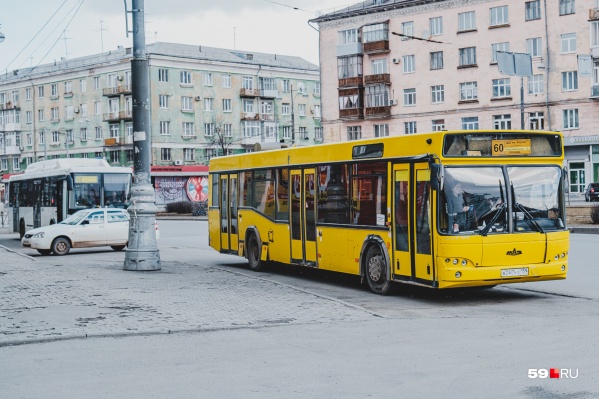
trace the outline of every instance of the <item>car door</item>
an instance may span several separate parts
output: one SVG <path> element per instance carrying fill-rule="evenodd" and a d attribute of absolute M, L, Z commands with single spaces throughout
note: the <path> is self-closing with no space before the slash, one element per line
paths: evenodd
<path fill-rule="evenodd" d="M 107 210 L 106 241 L 107 245 L 124 245 L 128 242 L 129 230 L 129 219 L 128 214 L 119 210 Z"/>
<path fill-rule="evenodd" d="M 101 246 L 106 245 L 106 219 L 105 210 L 92 211 L 91 213 L 78 224 L 71 238 L 74 247 L 84 247 Z"/>

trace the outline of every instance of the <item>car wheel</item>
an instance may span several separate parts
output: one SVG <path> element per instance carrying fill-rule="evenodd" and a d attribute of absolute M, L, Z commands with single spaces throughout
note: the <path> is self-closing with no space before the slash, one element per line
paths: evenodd
<path fill-rule="evenodd" d="M 111 248 L 115 251 L 122 251 L 125 247 L 125 245 L 119 245 L 117 246 L 111 246 Z"/>
<path fill-rule="evenodd" d="M 63 237 L 59 237 L 54 240 L 52 244 L 52 252 L 56 255 L 62 256 L 68 254 L 70 250 L 71 246 L 69 240 Z"/>
<path fill-rule="evenodd" d="M 390 292 L 392 283 L 387 278 L 388 267 L 381 249 L 376 245 L 371 245 L 366 254 L 366 260 L 364 273 L 365 273 L 368 284 L 372 292 L 381 295 L 386 295 Z"/>
<path fill-rule="evenodd" d="M 40 253 L 42 255 L 50 255 L 52 252 L 52 250 L 46 249 L 37 249 L 38 253 Z"/>
<path fill-rule="evenodd" d="M 249 268 L 254 271 L 260 271 L 264 266 L 264 262 L 261 261 L 261 247 L 255 234 L 250 234 L 248 238 L 247 247 L 247 256 L 249 263 Z"/>

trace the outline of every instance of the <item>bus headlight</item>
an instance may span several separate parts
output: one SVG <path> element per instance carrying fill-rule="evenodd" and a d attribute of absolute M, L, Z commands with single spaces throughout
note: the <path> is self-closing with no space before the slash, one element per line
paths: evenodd
<path fill-rule="evenodd" d="M 457 265 L 458 264 L 458 260 L 457 259 L 453 259 L 452 263 L 453 265 Z"/>
<path fill-rule="evenodd" d="M 460 273 L 459 271 L 455 273 L 455 277 L 458 278 L 462 277 L 461 276 L 461 271 Z"/>
<path fill-rule="evenodd" d="M 466 266 L 467 262 L 464 258 L 461 263 L 462 266 Z"/>
<path fill-rule="evenodd" d="M 559 260 L 559 255 L 555 255 L 554 258 L 555 261 Z"/>
<path fill-rule="evenodd" d="M 45 234 L 44 232 L 40 232 L 35 234 L 34 233 L 33 238 L 44 238 Z"/>
<path fill-rule="evenodd" d="M 565 255 L 567 254 L 563 253 L 561 255 L 562 260 L 564 257 L 565 259 Z"/>

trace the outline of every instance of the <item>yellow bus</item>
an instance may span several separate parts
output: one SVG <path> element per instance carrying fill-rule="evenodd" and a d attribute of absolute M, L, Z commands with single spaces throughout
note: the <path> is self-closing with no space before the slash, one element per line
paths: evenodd
<path fill-rule="evenodd" d="M 361 276 L 375 293 L 385 294 L 398 282 L 437 288 L 478 287 L 566 278 L 570 234 L 566 228 L 564 192 L 563 138 L 560 132 L 513 130 L 447 131 L 282 149 L 215 158 L 210 161 L 209 245 L 219 252 L 247 257 L 250 269 L 257 271 L 270 262 L 309 267 Z"/>

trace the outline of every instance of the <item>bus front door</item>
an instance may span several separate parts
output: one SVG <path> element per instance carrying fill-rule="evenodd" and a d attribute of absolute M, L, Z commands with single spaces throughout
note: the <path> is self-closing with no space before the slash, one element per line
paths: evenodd
<path fill-rule="evenodd" d="M 393 223 L 394 241 L 394 252 L 393 271 L 394 279 L 401 281 L 410 281 L 422 284 L 431 285 L 434 278 L 433 260 L 431 255 L 430 188 L 429 178 L 430 174 L 427 163 L 395 165 L 393 170 L 394 182 L 394 219 Z"/>
<path fill-rule="evenodd" d="M 237 175 L 221 176 L 220 193 L 220 198 L 221 204 L 220 208 L 221 230 L 221 251 L 227 252 L 232 251 L 237 252 L 238 248 L 238 234 L 237 211 Z"/>
<path fill-rule="evenodd" d="M 316 227 L 315 222 L 316 192 L 315 169 L 304 169 L 302 174 L 302 170 L 291 170 L 291 193 L 291 263 L 312 266 L 316 266 Z"/>

